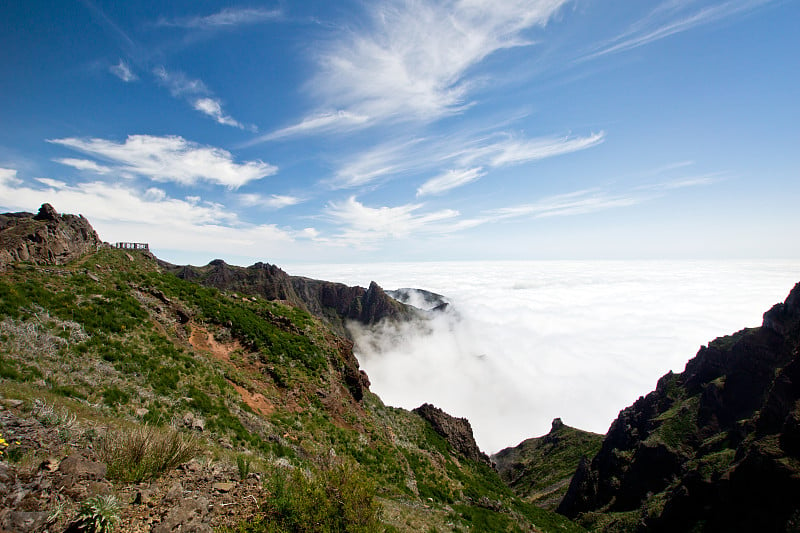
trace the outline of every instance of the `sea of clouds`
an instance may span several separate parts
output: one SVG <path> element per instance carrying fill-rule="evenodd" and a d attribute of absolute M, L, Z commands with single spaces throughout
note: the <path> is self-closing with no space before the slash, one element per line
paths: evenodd
<path fill-rule="evenodd" d="M 784 299 L 800 276 L 800 261 L 721 262 L 659 261 L 538 261 L 534 262 L 481 262 L 385 263 L 354 265 L 286 265 L 288 273 L 367 287 L 372 279 L 386 289 L 412 287 L 443 294 L 452 305 L 426 325 L 415 323 L 367 328 L 351 325 L 356 343 L 356 355 L 372 383 L 371 388 L 388 404 L 412 409 L 428 401 L 453 415 L 470 419 L 479 446 L 489 454 L 549 431 L 552 418 L 559 417 L 568 425 L 604 434 L 619 411 L 653 389 L 659 377 L 670 370 L 679 372 L 700 347 L 717 337 L 760 324 L 763 312 Z"/>

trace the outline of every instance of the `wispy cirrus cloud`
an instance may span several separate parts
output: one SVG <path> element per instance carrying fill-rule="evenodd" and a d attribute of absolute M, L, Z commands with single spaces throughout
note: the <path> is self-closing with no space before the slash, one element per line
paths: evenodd
<path fill-rule="evenodd" d="M 692 0 L 668 0 L 658 5 L 644 18 L 633 24 L 629 29 L 612 39 L 600 45 L 597 50 L 585 56 L 580 60 L 586 60 L 609 54 L 630 50 L 676 34 L 690 30 L 698 26 L 715 22 L 751 11 L 776 0 L 730 0 L 719 4 L 697 8 Z"/>
<path fill-rule="evenodd" d="M 200 145 L 178 136 L 170 136 L 130 135 L 122 142 L 96 138 L 73 138 L 51 139 L 49 142 L 70 148 L 100 159 L 112 166 L 103 166 L 122 173 L 128 173 L 145 177 L 154 181 L 171 182 L 187 185 L 203 182 L 221 185 L 234 189 L 253 181 L 275 174 L 278 168 L 260 160 L 237 163 L 230 152 L 219 148 Z M 66 163 L 61 159 L 59 162 L 76 167 L 76 160 L 68 159 Z M 82 165 L 84 170 L 94 170 L 90 164 L 82 162 L 77 165 Z"/>
<path fill-rule="evenodd" d="M 496 221 L 514 218 L 525 217 L 541 218 L 556 216 L 580 215 L 615 208 L 627 207 L 641 203 L 648 199 L 646 195 L 622 194 L 612 194 L 606 191 L 598 190 L 583 190 L 565 194 L 546 197 L 536 202 L 506 207 L 487 211 L 486 215 L 489 220 Z"/>
<path fill-rule="evenodd" d="M 282 11 L 278 9 L 248 8 L 225 8 L 218 12 L 207 15 L 170 19 L 162 18 L 157 22 L 157 26 L 186 28 L 186 29 L 209 30 L 229 29 L 234 27 L 255 24 L 277 20 L 282 17 Z"/>
<path fill-rule="evenodd" d="M 97 162 L 91 160 L 72 158 L 61 158 L 53 160 L 64 165 L 70 166 L 79 170 L 88 171 L 99 174 L 106 174 L 112 171 L 110 167 L 98 164 Z"/>
<path fill-rule="evenodd" d="M 280 195 L 274 194 L 267 196 L 251 193 L 237 195 L 239 200 L 244 205 L 250 207 L 260 206 L 272 209 L 279 209 L 302 203 L 303 199 L 298 197 L 287 195 Z"/>
<path fill-rule="evenodd" d="M 138 80 L 138 76 L 134 73 L 129 64 L 125 60 L 120 59 L 118 63 L 109 67 L 109 71 L 120 79 L 125 82 L 130 82 Z"/>
<path fill-rule="evenodd" d="M 329 202 L 324 211 L 324 218 L 335 225 L 341 227 L 341 231 L 325 241 L 332 244 L 354 246 L 358 248 L 372 248 L 388 239 L 401 239 L 424 234 L 449 232 L 457 229 L 452 224 L 459 215 L 458 211 L 445 209 L 429 212 L 422 212 L 423 204 L 408 204 L 392 207 L 369 207 L 358 201 L 356 197 L 352 196 L 342 202 Z"/>
<path fill-rule="evenodd" d="M 318 103 L 317 109 L 297 124 L 276 131 L 274 135 L 305 134 L 317 131 L 335 126 L 350 128 L 359 125 L 348 121 L 316 122 L 313 117 L 336 116 L 341 112 L 368 119 L 359 124 L 364 126 L 386 121 L 433 120 L 460 112 L 470 106 L 469 95 L 479 81 L 468 72 L 488 56 L 500 50 L 532 44 L 525 32 L 535 27 L 543 27 L 567 0 L 514 0 L 500 3 L 483 0 L 450 0 L 439 2 L 428 0 L 384 0 L 368 5 L 368 22 L 362 31 L 352 30 L 340 33 L 340 39 L 323 46 L 317 55 L 318 72 L 306 85 Z"/>
<path fill-rule="evenodd" d="M 255 131 L 255 127 L 245 125 L 223 112 L 221 100 L 214 96 L 202 80 L 190 78 L 180 71 L 168 71 L 163 65 L 153 69 L 153 73 L 157 80 L 170 91 L 173 97 L 186 100 L 194 109 L 214 119 L 217 123 L 242 129 L 249 129 Z"/>
<path fill-rule="evenodd" d="M 472 168 L 448 170 L 442 174 L 427 181 L 418 188 L 416 195 L 421 196 L 439 194 L 472 182 L 477 180 L 486 174 L 481 166 Z"/>
<path fill-rule="evenodd" d="M 361 127 L 370 121 L 370 117 L 363 115 L 359 115 L 346 111 L 321 113 L 308 116 L 298 123 L 272 132 L 258 137 L 243 144 L 245 147 L 254 145 L 266 141 L 291 137 L 309 132 L 320 133 L 326 131 L 354 129 Z"/>
<path fill-rule="evenodd" d="M 419 188 L 418 194 L 439 193 L 475 181 L 487 173 L 489 169 L 525 163 L 584 150 L 601 144 L 605 139 L 605 132 L 594 133 L 584 136 L 550 136 L 527 138 L 518 134 L 499 132 L 488 136 L 457 136 L 423 139 L 415 139 L 381 145 L 360 153 L 341 164 L 329 184 L 334 188 L 342 189 L 363 186 L 382 179 L 386 179 L 411 172 L 438 172 L 437 176 L 430 179 Z M 445 183 L 453 186 L 439 189 Z M 480 167 L 482 171 L 469 171 Z"/>

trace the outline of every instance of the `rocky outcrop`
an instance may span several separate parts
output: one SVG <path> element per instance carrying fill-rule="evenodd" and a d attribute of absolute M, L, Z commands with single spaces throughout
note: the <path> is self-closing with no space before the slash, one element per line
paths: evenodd
<path fill-rule="evenodd" d="M 480 450 L 476 443 L 470 422 L 465 418 L 457 418 L 430 404 L 426 403 L 412 411 L 430 423 L 434 430 L 448 442 L 456 452 L 468 459 L 491 465 L 489 457 Z"/>
<path fill-rule="evenodd" d="M 560 418 L 555 418 L 552 423 L 550 432 L 542 437 L 528 439 L 513 447 L 505 449 L 490 457 L 501 478 L 512 490 L 516 495 L 537 506 L 553 510 L 559 503 L 565 494 L 573 475 L 581 461 L 594 456 L 597 452 L 603 439 L 602 435 L 573 428 L 563 423 Z"/>
<path fill-rule="evenodd" d="M 0 270 L 15 261 L 26 261 L 38 264 L 58 265 L 65 264 L 89 252 L 97 250 L 102 243 L 97 234 L 88 221 L 81 215 L 59 215 L 51 205 L 47 203 L 42 205 L 37 215 L 25 212 L 0 214 Z"/>
<path fill-rule="evenodd" d="M 558 512 L 570 517 L 587 517 L 609 511 L 631 514 L 638 529 L 652 531 L 793 531 L 800 527 L 800 379 L 800 287 L 798 283 L 784 303 L 775 306 L 765 314 L 762 326 L 720 338 L 700 350 L 681 374 L 667 374 L 659 380 L 657 389 L 622 411 L 612 425 L 598 454 L 589 462 L 581 462 Z"/>
<path fill-rule="evenodd" d="M 324 320 L 340 335 L 349 336 L 345 326 L 347 321 L 352 320 L 365 324 L 374 324 L 384 319 L 403 319 L 418 315 L 412 307 L 401 303 L 391 297 L 376 283 L 372 282 L 367 289 L 297 276 L 291 276 L 275 265 L 260 263 L 247 267 L 232 266 L 218 259 L 203 267 L 177 266 L 162 262 L 162 266 L 179 277 L 222 290 L 231 290 L 272 300 L 284 301 L 307 311 Z"/>

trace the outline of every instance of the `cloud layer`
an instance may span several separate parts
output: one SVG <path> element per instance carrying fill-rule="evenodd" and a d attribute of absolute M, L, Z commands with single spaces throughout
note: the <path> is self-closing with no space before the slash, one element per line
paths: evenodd
<path fill-rule="evenodd" d="M 604 433 L 620 410 L 653 389 L 658 378 L 669 370 L 679 372 L 703 343 L 745 327 L 760 325 L 761 314 L 785 296 L 797 280 L 798 262 L 697 262 L 546 261 L 540 262 L 413 263 L 357 265 L 297 265 L 288 268 L 292 273 L 365 286 L 373 279 L 385 288 L 419 287 L 448 296 L 455 314 L 441 315 L 431 324 L 368 329 L 352 326 L 357 342 L 356 353 L 375 390 L 388 404 L 411 408 L 430 401 L 454 415 L 469 418 L 480 446 L 489 453 L 548 432 L 552 418 L 561 417 L 569 425 Z"/>

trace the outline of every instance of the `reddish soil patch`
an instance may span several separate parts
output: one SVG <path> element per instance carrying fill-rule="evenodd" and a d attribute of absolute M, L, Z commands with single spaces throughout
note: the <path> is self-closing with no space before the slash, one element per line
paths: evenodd
<path fill-rule="evenodd" d="M 233 365 L 230 357 L 231 353 L 242 348 L 239 342 L 235 341 L 230 343 L 220 343 L 215 339 L 213 334 L 201 327 L 193 323 L 190 339 L 191 344 L 196 350 L 207 352 L 217 359 Z M 245 388 L 229 380 L 228 381 L 240 395 L 243 402 L 255 411 L 263 415 L 268 415 L 274 412 L 275 408 L 261 393 L 249 391 Z"/>
<path fill-rule="evenodd" d="M 228 381 L 240 395 L 245 403 L 255 411 L 265 416 L 271 414 L 275 409 L 274 405 L 268 402 L 266 398 L 260 393 L 252 393 L 246 389 L 228 380 Z"/>

